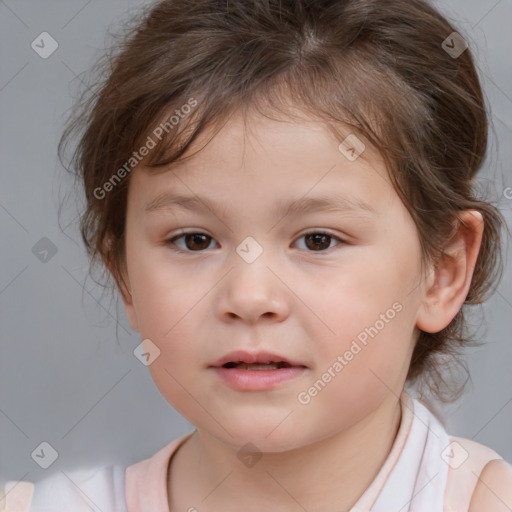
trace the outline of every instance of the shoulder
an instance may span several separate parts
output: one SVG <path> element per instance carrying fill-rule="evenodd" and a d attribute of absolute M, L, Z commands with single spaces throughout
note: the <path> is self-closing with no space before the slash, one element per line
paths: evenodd
<path fill-rule="evenodd" d="M 488 512 L 493 512 L 488 507 L 480 505 L 486 497 L 480 499 L 476 496 L 482 496 L 481 486 L 486 485 L 480 482 L 481 477 L 497 464 L 502 464 L 502 457 L 489 447 L 475 441 L 461 437 L 449 436 L 450 443 L 443 451 L 442 457 L 449 466 L 445 496 L 445 509 L 449 511 L 461 511 L 476 512 L 479 508 Z M 473 496 L 479 501 L 473 501 Z"/>
<path fill-rule="evenodd" d="M 512 465 L 502 459 L 496 459 L 488 462 L 483 469 L 480 475 L 471 499 L 470 507 L 468 512 L 479 512 L 483 510 L 487 512 L 509 512 L 512 508 Z"/>
<path fill-rule="evenodd" d="M 7 512 L 14 510 L 21 512 L 28 512 L 33 497 L 34 489 L 34 485 L 32 482 L 24 481 L 9 481 L 4 485 L 0 486 L 0 512 Z"/>
<path fill-rule="evenodd" d="M 456 436 L 449 436 L 450 440 L 450 446 L 455 454 L 458 461 L 463 465 L 465 470 L 472 473 L 476 473 L 475 478 L 481 473 L 486 464 L 493 460 L 502 459 L 502 457 L 495 451 L 491 448 L 483 444 L 470 439 Z"/>
<path fill-rule="evenodd" d="M 89 512 L 98 510 L 98 508 L 104 512 L 124 511 L 124 468 L 120 466 L 108 466 L 97 468 L 57 472 L 35 483 L 24 481 L 10 481 L 4 486 L 3 499 L 0 503 L 0 512 L 56 512 L 73 510 L 73 512 Z"/>

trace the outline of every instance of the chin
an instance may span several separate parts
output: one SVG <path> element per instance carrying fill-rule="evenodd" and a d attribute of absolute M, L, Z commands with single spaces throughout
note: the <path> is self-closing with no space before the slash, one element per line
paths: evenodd
<path fill-rule="evenodd" d="M 232 421 L 226 428 L 231 435 L 217 425 L 209 425 L 199 428 L 205 430 L 222 442 L 230 446 L 238 451 L 250 443 L 256 447 L 258 451 L 266 453 L 277 453 L 284 452 L 296 449 L 308 444 L 308 440 L 305 438 L 304 429 L 290 423 L 285 426 L 286 421 L 279 425 L 282 421 L 282 417 L 276 421 L 271 421 L 263 419 L 249 422 L 245 421 Z"/>

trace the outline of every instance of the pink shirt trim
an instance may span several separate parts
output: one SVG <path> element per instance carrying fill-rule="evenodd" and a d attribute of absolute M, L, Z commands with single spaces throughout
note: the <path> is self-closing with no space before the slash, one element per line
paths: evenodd
<path fill-rule="evenodd" d="M 125 473 L 126 484 L 125 491 L 126 504 L 128 512 L 169 512 L 167 481 L 168 470 L 170 461 L 172 457 L 176 452 L 180 445 L 195 432 L 195 430 L 190 433 L 175 440 L 162 448 L 151 457 L 128 467 Z"/>

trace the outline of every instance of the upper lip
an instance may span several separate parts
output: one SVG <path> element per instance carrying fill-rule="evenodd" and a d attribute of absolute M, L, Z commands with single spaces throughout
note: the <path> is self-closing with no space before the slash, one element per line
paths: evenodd
<path fill-rule="evenodd" d="M 275 362 L 273 363 L 283 362 L 287 363 L 291 366 L 297 366 L 306 367 L 304 364 L 274 353 L 262 351 L 253 353 L 241 350 L 231 352 L 210 364 L 210 367 L 221 367 L 225 364 L 231 362 L 238 363 L 240 362 L 248 364 L 255 363 L 262 363 Z"/>

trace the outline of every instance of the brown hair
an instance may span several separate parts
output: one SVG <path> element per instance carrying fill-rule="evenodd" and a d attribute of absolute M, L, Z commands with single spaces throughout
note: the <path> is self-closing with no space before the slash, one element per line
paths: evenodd
<path fill-rule="evenodd" d="M 466 305 L 481 303 L 489 289 L 500 279 L 502 269 L 500 235 L 503 219 L 497 208 L 475 196 L 473 179 L 483 161 L 487 143 L 487 115 L 477 72 L 469 48 L 456 57 L 442 44 L 455 30 L 449 22 L 424 0 L 164 0 L 147 7 L 121 35 L 121 41 L 97 63 L 98 79 L 78 104 L 59 145 L 59 155 L 73 134 L 80 136 L 71 161 L 85 191 L 86 208 L 81 218 L 81 233 L 91 259 L 91 268 L 101 261 L 109 268 L 117 285 L 122 286 L 126 202 L 131 168 L 136 164 L 134 153 L 151 139 L 160 139 L 144 158 L 144 163 L 156 171 L 181 157 L 201 131 L 225 122 L 236 109 L 265 105 L 284 112 L 289 105 L 320 120 L 340 138 L 340 125 L 366 138 L 383 156 L 394 186 L 416 224 L 425 262 L 435 262 L 453 231 L 461 211 L 476 208 L 484 217 L 483 240 Z M 429 389 L 443 401 L 460 396 L 463 386 L 446 394 L 449 384 L 444 379 L 440 362 L 445 355 L 457 356 L 460 349 L 473 341 L 467 332 L 463 307 L 447 327 L 438 333 L 419 332 L 407 379 L 412 383 L 421 375 L 429 378 Z M 171 121 L 172 112 L 179 122 Z"/>

